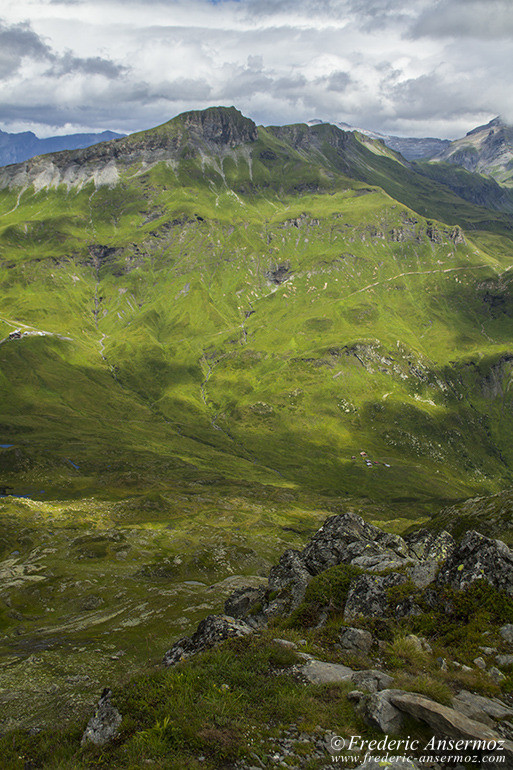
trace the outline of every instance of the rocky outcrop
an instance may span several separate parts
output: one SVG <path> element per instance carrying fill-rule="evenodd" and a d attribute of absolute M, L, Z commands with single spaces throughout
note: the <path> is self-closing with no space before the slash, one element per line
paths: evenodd
<path fill-rule="evenodd" d="M 258 129 L 252 120 L 245 117 L 235 108 L 214 107 L 204 110 L 185 113 L 158 127 L 83 149 L 49 154 L 33 158 L 25 162 L 0 169 L 0 188 L 28 188 L 33 186 L 36 191 L 63 185 L 69 188 L 80 188 L 92 182 L 97 186 L 114 186 L 119 183 L 123 171 L 130 167 L 141 165 L 146 168 L 159 162 L 175 164 L 181 160 L 193 157 L 197 154 L 217 156 L 233 153 L 237 147 L 255 142 L 258 137 Z"/>
<path fill-rule="evenodd" d="M 509 720 L 513 719 L 513 709 L 502 701 L 496 698 L 489 698 L 475 694 L 465 690 L 462 690 L 454 697 L 452 702 L 453 708 L 471 719 L 485 724 L 492 727 L 503 720 Z"/>
<path fill-rule="evenodd" d="M 204 110 L 188 112 L 181 115 L 180 118 L 189 132 L 201 140 L 221 145 L 232 147 L 242 144 L 256 141 L 258 137 L 257 127 L 252 120 L 243 116 L 236 108 L 213 107 Z"/>
<path fill-rule="evenodd" d="M 391 573 L 385 577 L 374 575 L 363 575 L 354 582 L 349 592 L 345 606 L 344 620 L 350 620 L 360 617 L 382 617 L 391 613 L 389 594 L 390 589 L 400 585 L 404 585 L 407 581 L 406 576 L 398 573 Z"/>
<path fill-rule="evenodd" d="M 478 741 L 484 751 L 488 748 L 490 753 L 495 753 L 497 746 L 503 744 L 507 766 L 511 767 L 513 760 L 513 743 L 503 740 L 499 733 L 482 723 L 469 718 L 456 710 L 440 704 L 419 694 L 393 691 L 389 698 L 393 706 L 417 720 L 424 722 L 431 728 L 436 735 L 442 735 L 459 740 Z"/>
<path fill-rule="evenodd" d="M 408 560 L 409 552 L 407 544 L 401 537 L 389 534 L 366 522 L 358 515 L 351 513 L 330 517 L 322 527 L 311 539 L 302 553 L 302 558 L 308 571 L 314 575 L 338 564 L 348 563 L 376 571 L 404 564 Z"/>
<path fill-rule="evenodd" d="M 388 689 L 393 685 L 393 678 L 385 672 L 373 669 L 356 671 L 351 677 L 351 681 L 358 689 L 366 692 L 373 693 Z"/>
<path fill-rule="evenodd" d="M 442 566 L 437 579 L 438 585 L 448 585 L 457 590 L 463 590 L 477 580 L 485 580 L 498 590 L 502 591 L 508 595 L 513 597 L 513 553 L 503 542 L 489 539 L 475 531 L 470 531 L 464 537 L 460 544 Z"/>
<path fill-rule="evenodd" d="M 421 592 L 430 607 L 436 606 L 440 589 L 445 586 L 462 591 L 477 580 L 485 580 L 498 590 L 513 597 L 513 554 L 504 543 L 487 538 L 474 531 L 467 533 L 458 546 L 446 531 L 436 534 L 421 529 L 404 537 L 389 534 L 370 524 L 354 513 L 331 516 L 314 535 L 303 550 L 287 550 L 270 572 L 267 586 L 238 588 L 225 602 L 225 615 L 211 616 L 202 621 L 193 635 L 178 640 L 164 657 L 164 665 L 171 665 L 200 651 L 216 645 L 232 636 L 243 636 L 266 624 L 271 618 L 288 616 L 304 602 L 309 584 L 316 576 L 337 565 L 356 567 L 344 604 L 344 621 L 349 622 L 361 617 L 398 619 L 421 614 Z M 373 640 L 369 632 L 353 627 L 342 627 L 337 646 L 351 653 L 369 654 Z M 507 625 L 500 630 L 506 640 L 513 640 L 513 633 Z M 502 656 L 498 665 L 509 665 L 509 658 Z M 324 618 L 329 612 L 324 608 Z"/>
<path fill-rule="evenodd" d="M 84 745 L 91 743 L 97 746 L 102 746 L 109 742 L 116 734 L 122 721 L 122 717 L 119 711 L 112 705 L 111 700 L 112 693 L 110 689 L 106 688 L 103 692 L 99 700 L 97 708 L 94 715 L 90 720 L 82 737 L 81 743 Z"/>
<path fill-rule="evenodd" d="M 193 636 L 179 639 L 165 655 L 163 661 L 165 666 L 173 665 L 197 653 L 215 646 L 229 638 L 244 636 L 251 633 L 253 629 L 246 622 L 224 615 L 215 616 L 211 615 L 202 620 Z"/>

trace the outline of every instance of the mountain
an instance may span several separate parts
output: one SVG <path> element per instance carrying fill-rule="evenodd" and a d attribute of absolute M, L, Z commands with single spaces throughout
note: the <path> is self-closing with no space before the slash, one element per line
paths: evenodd
<path fill-rule="evenodd" d="M 328 125 L 257 126 L 233 107 L 185 113 L 154 129 L 82 149 L 49 154 L 0 169 L 0 570 L 3 602 L 0 611 L 0 687 L 10 700 L 4 730 L 63 722 L 89 705 L 99 687 L 158 658 L 238 586 L 259 582 L 284 550 L 300 548 L 328 515 L 352 510 L 395 535 L 457 505 L 511 487 L 513 462 L 513 313 L 511 212 L 491 181 L 449 164 L 412 163 L 374 138 Z"/>
<path fill-rule="evenodd" d="M 382 141 L 386 146 L 401 154 L 405 158 L 410 161 L 433 157 L 442 153 L 451 144 L 450 140 L 446 140 L 430 137 L 421 138 L 411 137 L 401 137 L 393 135 L 387 135 L 361 128 L 357 128 L 343 122 L 333 122 L 337 127 L 345 131 L 355 131 L 370 137 L 374 139 Z M 324 122 L 316 119 L 307 122 L 312 126 L 321 124 Z"/>
<path fill-rule="evenodd" d="M 3 459 L 5 473 L 50 468 L 59 476 L 70 461 L 89 477 L 108 470 L 122 476 L 133 463 L 147 462 L 160 478 L 164 467 L 180 475 L 205 472 L 305 485 L 319 491 L 411 494 L 412 490 L 442 496 L 494 486 L 499 478 L 509 479 L 513 448 L 503 430 L 508 421 L 510 350 L 510 215 L 469 204 L 442 184 L 423 175 L 378 142 L 329 125 L 258 128 L 234 109 L 217 108 L 184 114 L 155 129 L 88 148 L 43 156 L 0 170 L 2 205 L 2 368 L 5 392 L 1 419 L 7 448 Z M 378 463 L 372 473 L 356 456 L 363 450 Z"/>
<path fill-rule="evenodd" d="M 64 135 L 40 139 L 32 131 L 13 134 L 0 130 L 0 166 L 22 162 L 37 155 L 65 150 L 73 150 L 86 147 L 123 136 L 122 134 L 109 131 L 98 133 Z"/>
<path fill-rule="evenodd" d="M 513 127 L 506 125 L 500 117 L 496 117 L 486 125 L 478 127 L 467 133 L 465 137 L 454 141 L 445 149 L 432 158 L 432 162 L 440 162 L 453 164 L 461 166 L 467 170 L 491 177 L 502 184 L 511 186 L 513 182 Z"/>

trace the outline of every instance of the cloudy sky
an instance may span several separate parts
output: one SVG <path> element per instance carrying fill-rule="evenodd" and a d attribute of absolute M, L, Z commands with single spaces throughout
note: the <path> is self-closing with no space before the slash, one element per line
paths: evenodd
<path fill-rule="evenodd" d="M 128 132 L 162 123 L 182 111 L 220 104 L 234 105 L 261 124 L 280 124 L 320 118 L 402 135 L 456 137 L 499 113 L 513 122 L 513 0 L 15 0 L 0 0 L 0 127 L 7 131 L 34 130 L 39 136 L 80 131 L 109 129 Z"/>

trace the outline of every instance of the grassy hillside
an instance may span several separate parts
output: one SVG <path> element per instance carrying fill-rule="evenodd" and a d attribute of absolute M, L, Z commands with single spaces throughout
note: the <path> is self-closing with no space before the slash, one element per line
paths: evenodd
<path fill-rule="evenodd" d="M 329 126 L 260 129 L 256 140 L 216 154 L 181 140 L 180 160 L 124 167 L 117 185 L 2 190 L 1 251 L 2 443 L 14 445 L 0 455 L 6 485 L 42 474 L 48 485 L 111 476 L 110 485 L 136 469 L 150 484 L 168 474 L 178 478 L 213 472 L 228 477 L 311 488 L 323 492 L 408 495 L 413 490 L 444 497 L 490 486 L 509 476 L 510 449 L 505 428 L 511 325 L 508 242 L 502 233 L 505 214 L 487 212 L 490 229 L 468 234 L 421 215 L 411 207 L 414 198 L 431 200 L 431 213 L 446 208 L 448 221 L 460 221 L 467 210 L 472 229 L 482 211 L 390 157 L 378 156 L 352 136 Z M 175 142 L 184 130 L 178 118 L 164 130 Z M 358 455 L 363 450 L 381 464 L 369 468 Z M 410 207 L 390 198 L 397 188 Z M 153 132 L 142 136 L 151 147 Z M 23 338 L 8 339 L 17 328 Z"/>
<path fill-rule="evenodd" d="M 0 173 L 0 487 L 30 499 L 5 498 L 2 503 L 3 575 L 10 577 L 2 596 L 3 688 L 12 693 L 13 723 L 34 724 L 46 714 L 71 712 L 103 682 L 166 648 L 174 637 L 190 629 L 201 608 L 217 609 L 226 578 L 259 579 L 279 552 L 302 542 L 322 516 L 351 505 L 397 532 L 443 505 L 510 486 L 513 464 L 511 381 L 513 318 L 510 223 L 508 213 L 476 205 L 380 146 L 329 126 L 258 128 L 231 109 L 184 115 L 156 129 L 85 150 L 37 159 Z M 49 680 L 24 663 L 40 651 Z M 27 690 L 39 705 L 27 713 Z M 67 678 L 90 676 L 70 688 Z M 59 691 L 42 692 L 41 680 Z M 110 660 L 121 649 L 128 657 Z"/>

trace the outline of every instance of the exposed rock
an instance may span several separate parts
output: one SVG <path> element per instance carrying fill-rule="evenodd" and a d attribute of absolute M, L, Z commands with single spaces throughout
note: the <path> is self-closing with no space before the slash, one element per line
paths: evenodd
<path fill-rule="evenodd" d="M 428 560 L 415 563 L 409 568 L 408 573 L 410 578 L 415 585 L 420 589 L 426 588 L 429 585 L 434 582 L 438 574 L 439 564 L 433 560 Z"/>
<path fill-rule="evenodd" d="M 369 575 L 362 575 L 352 584 L 346 600 L 344 615 L 344 620 L 349 620 L 359 616 L 382 617 L 387 615 L 389 611 L 389 599 L 388 592 L 390 588 L 403 584 L 407 581 L 406 576 L 396 573 L 391 573 L 385 576 Z"/>
<path fill-rule="evenodd" d="M 350 681 L 354 672 L 351 668 L 338 664 L 324 662 L 315 659 L 311 659 L 301 668 L 301 672 L 312 684 L 319 684 L 336 683 Z"/>
<path fill-rule="evenodd" d="M 405 637 L 405 639 L 417 652 L 421 653 L 431 653 L 432 649 L 429 643 L 423 638 L 417 636 L 413 634 L 410 634 Z"/>
<path fill-rule="evenodd" d="M 451 534 L 446 531 L 435 533 L 425 529 L 422 529 L 405 535 L 405 540 L 412 554 L 422 560 L 433 560 L 439 562 L 447 559 L 454 549 L 456 544 Z"/>
<path fill-rule="evenodd" d="M 388 689 L 368 695 L 364 695 L 359 698 L 357 709 L 364 720 L 369 726 L 376 728 L 387 734 L 397 734 L 401 729 L 404 721 L 402 712 L 393 704 L 392 697 L 394 694 L 399 695 L 403 692 L 399 690 Z"/>
<path fill-rule="evenodd" d="M 351 677 L 351 681 L 359 688 L 367 692 L 373 693 L 390 688 L 393 683 L 393 677 L 379 670 L 370 669 L 355 672 Z"/>
<path fill-rule="evenodd" d="M 291 278 L 290 264 L 281 264 L 273 268 L 270 268 L 265 274 L 268 281 L 273 284 L 278 286 L 287 281 Z"/>
<path fill-rule="evenodd" d="M 480 646 L 479 648 L 483 653 L 485 655 L 490 656 L 497 652 L 497 649 L 495 648 L 490 647 L 486 646 Z"/>
<path fill-rule="evenodd" d="M 163 661 L 164 665 L 170 666 L 203 650 L 216 646 L 228 638 L 244 636 L 253 632 L 252 628 L 242 620 L 233 618 L 226 615 L 210 615 L 200 622 L 196 631 L 191 637 L 184 637 L 177 641 L 170 650 L 166 652 Z"/>
<path fill-rule="evenodd" d="M 509 643 L 513 643 L 513 624 L 504 624 L 499 630 L 500 635 L 505 641 Z"/>
<path fill-rule="evenodd" d="M 351 627 L 346 627 L 341 630 L 339 641 L 342 648 L 352 652 L 368 654 L 372 646 L 373 638 L 371 633 L 362 629 Z"/>
<path fill-rule="evenodd" d="M 123 718 L 120 713 L 111 703 L 111 689 L 105 688 L 99 700 L 97 708 L 94 715 L 90 720 L 84 732 L 80 743 L 84 745 L 90 742 L 97 746 L 102 746 L 109 742 L 116 734 Z"/>
<path fill-rule="evenodd" d="M 335 565 L 345 563 L 353 563 L 360 557 L 386 557 L 376 561 L 392 560 L 395 564 L 407 562 L 409 555 L 408 548 L 404 540 L 400 536 L 387 534 L 378 528 L 365 522 L 360 516 L 352 513 L 347 513 L 330 517 L 323 526 L 311 539 L 303 551 L 303 560 L 310 573 L 315 575 Z"/>
<path fill-rule="evenodd" d="M 282 647 L 290 649 L 297 649 L 297 645 L 293 642 L 288 640 L 277 638 L 276 638 L 272 641 Z"/>
<path fill-rule="evenodd" d="M 506 678 L 504 674 L 497 667 L 493 666 L 492 666 L 488 672 L 491 678 L 498 684 L 499 684 Z"/>
<path fill-rule="evenodd" d="M 452 700 L 453 708 L 471 719 L 478 721 L 493 727 L 495 721 L 501 721 L 508 718 L 513 718 L 513 709 L 499 699 L 489 698 L 475 694 L 465 690 L 461 690 Z"/>
<path fill-rule="evenodd" d="M 513 664 L 513 655 L 511 654 L 503 654 L 501 655 L 497 655 L 495 659 L 499 667 L 505 667 L 512 666 Z"/>
<path fill-rule="evenodd" d="M 481 657 L 479 656 L 474 659 L 473 662 L 476 667 L 482 670 L 486 670 L 486 664 L 485 660 Z"/>
<path fill-rule="evenodd" d="M 488 742 L 500 740 L 498 733 L 482 723 L 471 719 L 454 709 L 440 704 L 419 694 L 396 691 L 390 697 L 391 703 L 400 710 L 418 720 L 425 722 L 436 734 L 451 737 L 457 739 L 470 739 Z"/>
<path fill-rule="evenodd" d="M 296 608 L 304 599 L 306 588 L 312 577 L 306 567 L 301 553 L 292 549 L 286 551 L 280 559 L 279 564 L 271 569 L 268 584 L 270 592 L 279 591 L 278 596 L 267 605 L 266 614 L 272 615 L 279 614 L 285 614 Z"/>
<path fill-rule="evenodd" d="M 456 590 L 463 590 L 477 580 L 484 579 L 498 590 L 500 590 L 513 597 L 513 553 L 503 542 L 490 539 L 474 531 L 470 531 L 464 537 L 460 544 L 442 566 L 438 578 L 438 584 L 448 584 Z"/>
<path fill-rule="evenodd" d="M 236 590 L 226 599 L 224 607 L 225 614 L 234 618 L 242 618 L 257 604 L 262 601 L 266 590 L 262 587 L 258 588 L 250 587 L 243 587 Z"/>

